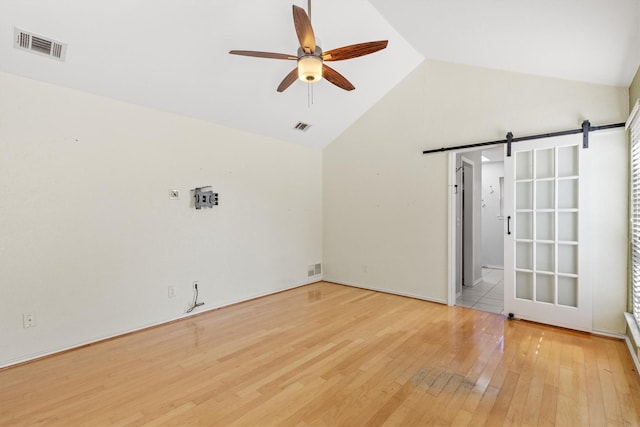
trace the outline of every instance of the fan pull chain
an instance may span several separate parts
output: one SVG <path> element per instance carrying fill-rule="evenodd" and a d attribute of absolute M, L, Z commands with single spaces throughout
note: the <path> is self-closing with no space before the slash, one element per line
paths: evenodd
<path fill-rule="evenodd" d="M 310 83 L 308 83 L 308 108 L 310 108 L 313 103 L 313 85 Z"/>

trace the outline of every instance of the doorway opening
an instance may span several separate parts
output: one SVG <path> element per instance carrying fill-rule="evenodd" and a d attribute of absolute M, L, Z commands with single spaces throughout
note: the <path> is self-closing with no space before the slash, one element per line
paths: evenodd
<path fill-rule="evenodd" d="M 504 219 L 503 215 L 504 175 L 504 159 L 503 146 L 490 149 L 481 149 L 450 153 L 450 215 L 449 219 L 450 257 L 449 305 L 457 305 L 501 314 L 504 309 L 504 279 L 503 275 L 504 261 Z"/>

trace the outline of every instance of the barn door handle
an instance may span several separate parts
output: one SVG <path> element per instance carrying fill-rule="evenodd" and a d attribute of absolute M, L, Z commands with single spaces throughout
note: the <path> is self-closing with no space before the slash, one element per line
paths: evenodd
<path fill-rule="evenodd" d="M 507 234 L 510 235 L 511 235 L 510 226 L 510 222 L 511 216 L 508 216 L 507 219 Z"/>

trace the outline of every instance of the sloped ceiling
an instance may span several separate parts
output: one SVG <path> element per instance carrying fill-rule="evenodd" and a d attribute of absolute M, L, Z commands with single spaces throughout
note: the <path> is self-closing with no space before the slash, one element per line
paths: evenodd
<path fill-rule="evenodd" d="M 615 86 L 629 86 L 640 62 L 640 0 L 456 0 L 452 1 L 430 0 L 407 0 L 399 2 L 388 0 L 371 0 L 371 2 L 400 33 L 407 40 L 427 58 L 536 75 Z"/>
<path fill-rule="evenodd" d="M 323 50 L 366 41 L 389 39 L 389 48 L 371 55 L 330 64 L 356 86 L 356 90 L 348 93 L 324 81 L 311 86 L 298 81 L 282 94 L 275 91 L 280 81 L 295 66 L 295 62 L 228 55 L 230 49 L 258 50 L 296 54 L 297 44 L 290 5 L 308 6 L 305 0 L 1 0 L 0 5 L 0 70 L 9 73 L 184 115 L 319 149 L 330 143 L 426 58 L 615 86 L 628 86 L 640 61 L 640 0 L 403 0 L 314 0 L 312 7 L 312 23 Z M 68 44 L 66 61 L 62 63 L 12 48 L 14 27 L 40 34 Z M 305 133 L 292 129 L 299 120 L 312 125 Z"/>

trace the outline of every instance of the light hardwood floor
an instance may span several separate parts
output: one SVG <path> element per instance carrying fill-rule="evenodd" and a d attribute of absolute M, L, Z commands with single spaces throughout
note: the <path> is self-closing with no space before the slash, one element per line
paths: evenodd
<path fill-rule="evenodd" d="M 92 426 L 107 425 L 308 426 L 552 425 L 563 426 L 640 425 L 640 383 L 624 342 L 520 321 L 507 321 L 500 315 L 321 282 L 204 314 L 0 371 L 0 425 Z"/>

